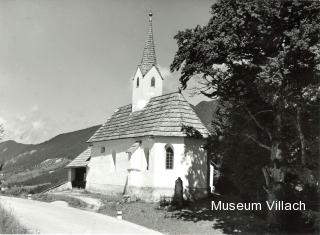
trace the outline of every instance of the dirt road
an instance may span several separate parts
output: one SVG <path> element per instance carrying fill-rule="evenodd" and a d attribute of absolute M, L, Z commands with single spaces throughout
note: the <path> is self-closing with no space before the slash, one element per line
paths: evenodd
<path fill-rule="evenodd" d="M 13 214 L 21 223 L 23 225 L 35 233 L 65 233 L 63 234 L 72 233 L 93 233 L 116 234 L 160 234 L 160 233 L 132 223 L 122 220 L 118 220 L 112 217 L 96 213 L 68 207 L 65 205 L 57 203 L 48 203 L 31 200 L 9 197 L 0 196 L 0 202 L 4 207 L 5 209 L 10 210 Z"/>

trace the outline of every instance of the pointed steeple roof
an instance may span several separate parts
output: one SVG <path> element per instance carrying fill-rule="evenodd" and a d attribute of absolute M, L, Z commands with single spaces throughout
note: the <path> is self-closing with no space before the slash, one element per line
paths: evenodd
<path fill-rule="evenodd" d="M 143 76 L 149 71 L 152 67 L 157 65 L 156 59 L 155 48 L 153 37 L 152 17 L 152 12 L 149 12 L 149 23 L 147 37 L 144 46 L 143 54 L 141 62 L 139 66 L 142 72 Z"/>

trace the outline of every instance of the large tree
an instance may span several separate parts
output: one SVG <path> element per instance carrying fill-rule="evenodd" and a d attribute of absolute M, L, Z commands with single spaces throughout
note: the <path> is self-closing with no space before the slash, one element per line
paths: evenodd
<path fill-rule="evenodd" d="M 220 0 L 212 6 L 211 11 L 212 15 L 207 25 L 181 31 L 175 36 L 178 45 L 178 49 L 171 67 L 172 71 L 179 70 L 181 74 L 180 80 L 182 88 L 186 88 L 190 79 L 197 75 L 202 77 L 202 85 L 201 92 L 208 97 L 217 98 L 224 102 L 228 102 L 236 110 L 241 109 L 242 117 L 254 124 L 254 128 L 231 130 L 240 137 L 244 138 L 268 153 L 270 159 L 260 170 L 260 174 L 264 176 L 264 183 L 263 187 L 270 201 L 282 199 L 285 188 L 289 185 L 288 175 L 294 175 L 299 178 L 295 184 L 304 179 L 304 183 L 314 181 L 310 168 L 311 158 L 315 155 L 310 153 L 312 148 L 319 148 L 312 145 L 312 136 L 318 138 L 318 129 L 314 130 L 311 126 L 318 122 L 318 108 L 320 97 L 319 73 L 320 69 L 320 1 L 310 1 L 250 0 L 246 1 L 234 0 Z M 277 219 L 276 213 L 272 210 L 269 214 L 270 223 Z M 255 158 L 260 156 L 249 156 Z"/>

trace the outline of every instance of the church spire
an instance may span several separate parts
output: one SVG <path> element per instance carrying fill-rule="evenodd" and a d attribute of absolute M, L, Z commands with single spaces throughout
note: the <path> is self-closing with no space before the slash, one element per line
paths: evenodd
<path fill-rule="evenodd" d="M 147 37 L 144 46 L 143 54 L 142 59 L 140 64 L 140 68 L 142 72 L 143 76 L 154 66 L 156 66 L 157 62 L 156 61 L 155 47 L 153 37 L 152 17 L 153 15 L 151 11 L 150 11 L 148 15 L 149 15 L 149 23 Z"/>
<path fill-rule="evenodd" d="M 150 99 L 154 97 L 161 96 L 163 92 L 163 79 L 157 66 L 156 62 L 155 47 L 153 37 L 152 17 L 152 13 L 149 11 L 149 24 L 147 36 L 144 46 L 143 54 L 141 62 L 138 67 L 134 76 L 132 80 L 132 112 L 136 111 L 141 110 L 146 106 Z"/>

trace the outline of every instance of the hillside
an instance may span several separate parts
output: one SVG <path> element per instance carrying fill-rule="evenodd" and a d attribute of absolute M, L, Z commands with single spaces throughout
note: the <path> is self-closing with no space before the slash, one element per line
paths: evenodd
<path fill-rule="evenodd" d="M 100 126 L 95 126 L 89 128 L 59 135 L 49 140 L 39 144 L 31 145 L 18 143 L 11 140 L 0 143 L 0 163 L 4 163 L 3 171 L 4 175 L 3 180 L 6 185 L 27 185 L 52 184 L 66 179 L 67 175 L 66 170 L 64 166 L 88 147 L 86 142 Z"/>
<path fill-rule="evenodd" d="M 86 142 L 100 126 L 95 126 L 89 128 L 59 135 L 49 140 L 39 144 L 33 145 L 29 145 L 17 143 L 14 141 L 7 141 L 0 143 L 0 162 L 5 162 L 4 171 L 8 171 L 14 169 L 27 169 L 36 165 L 47 159 L 54 158 L 60 158 L 73 159 L 84 150 L 87 146 Z"/>

